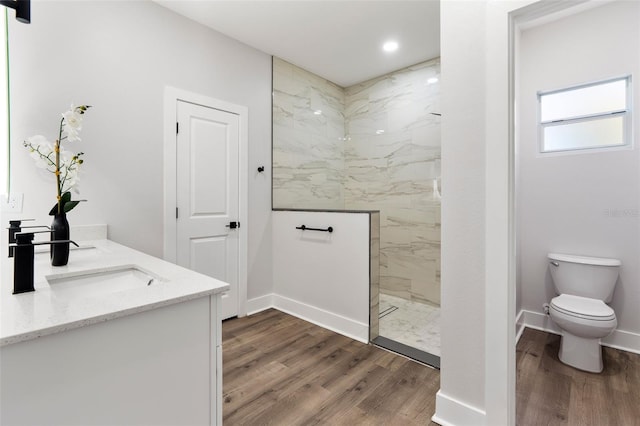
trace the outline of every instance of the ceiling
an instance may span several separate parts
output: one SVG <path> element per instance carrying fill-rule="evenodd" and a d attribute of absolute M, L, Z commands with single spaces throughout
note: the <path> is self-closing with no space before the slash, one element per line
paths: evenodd
<path fill-rule="evenodd" d="M 342 86 L 346 87 L 428 59 L 438 57 L 440 53 L 439 0 L 296 0 L 292 1 L 246 0 L 154 0 L 160 5 L 264 52 L 278 57 Z M 392 39 L 399 43 L 398 51 L 390 53 L 382 51 L 382 43 Z"/>

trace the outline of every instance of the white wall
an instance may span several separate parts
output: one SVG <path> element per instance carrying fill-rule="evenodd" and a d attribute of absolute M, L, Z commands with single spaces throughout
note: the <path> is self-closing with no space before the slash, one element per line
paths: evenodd
<path fill-rule="evenodd" d="M 640 25 L 640 2 L 614 2 L 523 31 L 518 51 L 519 69 L 519 109 L 518 158 L 519 164 L 518 203 L 519 262 L 522 309 L 541 314 L 543 303 L 548 303 L 555 293 L 548 269 L 547 253 L 555 252 L 621 259 L 623 264 L 611 306 L 618 316 L 618 329 L 637 335 L 635 351 L 640 351 L 640 316 L 636 313 L 640 302 L 640 209 L 640 155 L 639 144 L 640 114 L 633 112 L 634 127 L 633 150 L 542 156 L 538 152 L 536 117 L 537 105 L 536 92 L 632 74 L 634 92 L 633 105 L 640 108 Z"/>
<path fill-rule="evenodd" d="M 250 303 L 249 309 L 259 309 L 272 306 L 364 342 L 368 342 L 369 310 L 369 213 L 312 212 L 294 211 L 273 211 L 273 252 L 274 294 L 271 300 L 266 299 Z M 334 232 L 301 231 L 295 228 L 304 224 L 308 227 L 321 228 L 333 227 Z"/>
<path fill-rule="evenodd" d="M 509 19 L 529 20 L 574 6 L 574 2 L 486 1 L 443 1 L 441 8 L 443 85 L 442 89 L 443 117 L 442 123 L 443 147 L 443 232 L 442 365 L 441 388 L 437 396 L 435 420 L 444 425 L 513 425 L 515 421 L 515 337 L 515 281 L 513 261 L 510 257 L 510 160 L 511 155 L 509 105 Z M 485 149 L 486 156 L 477 156 L 478 144 Z M 467 265 L 464 271 L 454 271 L 460 264 Z M 483 201 L 485 209 L 476 206 Z M 479 334 L 482 342 L 475 340 Z"/>
<path fill-rule="evenodd" d="M 12 191 L 25 193 L 24 213 L 18 216 L 36 218 L 39 223 L 49 223 L 48 211 L 55 201 L 55 185 L 50 177 L 38 174 L 21 141 L 36 133 L 55 139 L 60 115 L 72 103 L 94 105 L 86 116 L 78 148 L 86 153 L 80 189 L 82 198 L 88 199 L 68 215 L 71 225 L 108 223 L 110 239 L 156 256 L 162 256 L 163 228 L 163 173 L 162 166 L 163 92 L 166 85 L 249 107 L 249 201 L 248 294 L 250 298 L 271 292 L 271 181 L 270 177 L 271 89 L 271 57 L 147 1 L 123 2 L 56 2 L 32 3 L 32 24 L 23 25 L 10 18 L 10 30 L 12 109 Z M 255 172 L 259 165 L 267 166 L 264 174 Z"/>
<path fill-rule="evenodd" d="M 530 4 L 531 0 L 494 2 L 488 1 L 443 1 L 441 5 L 442 111 L 443 226 L 442 237 L 442 355 L 441 388 L 437 395 L 435 421 L 444 425 L 512 425 L 515 421 L 515 288 L 511 274 L 509 219 L 510 200 L 509 83 L 509 14 Z"/>
<path fill-rule="evenodd" d="M 483 47 L 485 2 L 443 2 L 441 6 L 441 82 L 442 128 L 442 209 L 441 370 L 441 383 L 435 421 L 458 423 L 459 419 L 451 419 L 452 413 L 444 407 L 444 401 L 471 406 L 469 411 L 482 421 L 484 404 L 484 277 L 485 207 L 484 198 L 485 148 L 482 138 L 484 132 L 483 97 L 485 92 L 484 55 Z M 477 43 L 467 41 L 478 39 Z"/>

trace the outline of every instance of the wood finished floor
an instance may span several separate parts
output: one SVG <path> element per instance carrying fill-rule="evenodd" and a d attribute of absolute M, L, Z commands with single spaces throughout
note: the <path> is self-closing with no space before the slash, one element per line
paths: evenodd
<path fill-rule="evenodd" d="M 440 372 L 376 347 L 358 342 L 276 310 L 271 309 L 251 316 L 224 321 L 223 328 L 223 420 L 226 425 L 436 425 L 429 420 L 435 411 L 435 395 L 439 388 Z"/>
<path fill-rule="evenodd" d="M 587 373 L 568 366 L 559 361 L 558 354 L 560 343 L 560 336 L 526 328 L 517 346 L 517 402 L 516 413 L 518 426 L 558 425 L 585 426 L 640 426 L 640 355 L 605 347 L 603 355 L 604 371 L 600 374 Z"/>

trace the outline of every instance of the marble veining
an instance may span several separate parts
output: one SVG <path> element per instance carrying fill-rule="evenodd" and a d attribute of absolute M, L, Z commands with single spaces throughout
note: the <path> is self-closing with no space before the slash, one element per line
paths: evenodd
<path fill-rule="evenodd" d="M 432 78 L 439 78 L 439 59 L 419 64 L 345 89 L 345 124 L 348 140 L 345 155 L 346 168 L 344 190 L 345 206 L 349 208 L 373 206 L 381 210 L 381 252 L 380 291 L 402 298 L 439 304 L 440 300 L 440 193 L 433 190 L 439 188 L 441 172 L 439 117 L 430 113 L 439 112 L 439 84 L 427 82 Z"/>
<path fill-rule="evenodd" d="M 434 305 L 409 301 L 403 298 L 393 296 L 386 294 L 380 294 L 379 308 L 380 312 L 379 325 L 379 335 L 435 355 L 440 357 L 440 308 Z"/>
<path fill-rule="evenodd" d="M 340 87 L 315 75 L 277 58 L 273 59 L 273 202 L 275 208 L 293 208 L 297 207 L 339 209 L 344 207 L 343 185 L 344 165 L 344 93 Z"/>
<path fill-rule="evenodd" d="M 344 89 L 280 59 L 274 57 L 273 199 L 273 205 L 278 208 L 373 209 L 380 211 L 380 291 L 407 299 L 440 304 L 440 228 L 441 162 L 440 117 L 431 113 L 439 113 L 440 91 L 440 59 L 430 60 Z"/>

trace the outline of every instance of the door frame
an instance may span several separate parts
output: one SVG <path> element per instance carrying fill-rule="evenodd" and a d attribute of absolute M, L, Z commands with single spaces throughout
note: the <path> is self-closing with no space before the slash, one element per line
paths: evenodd
<path fill-rule="evenodd" d="M 177 102 L 182 101 L 235 114 L 239 117 L 239 162 L 238 166 L 239 180 L 239 196 L 238 200 L 239 221 L 242 225 L 238 230 L 238 317 L 245 316 L 247 311 L 248 237 L 248 110 L 246 106 L 238 105 L 196 93 L 165 85 L 164 99 L 163 138 L 164 142 L 163 159 L 163 227 L 164 231 L 163 244 L 163 259 L 176 264 L 177 259 L 177 225 L 175 216 L 177 203 L 176 195 L 177 189 L 177 151 L 176 138 Z"/>
<path fill-rule="evenodd" d="M 485 100 L 487 107 L 485 113 L 486 167 L 485 198 L 486 206 L 485 251 L 486 255 L 485 296 L 485 424 L 516 425 L 516 278 L 517 270 L 516 199 L 517 195 L 516 178 L 516 154 L 517 133 L 516 112 L 517 55 L 519 33 L 525 26 L 537 20 L 549 19 L 561 13 L 571 14 L 593 4 L 595 0 L 578 0 L 553 2 L 542 0 L 517 0 L 506 2 L 487 1 L 487 41 L 488 49 L 485 55 L 487 77 Z"/>

